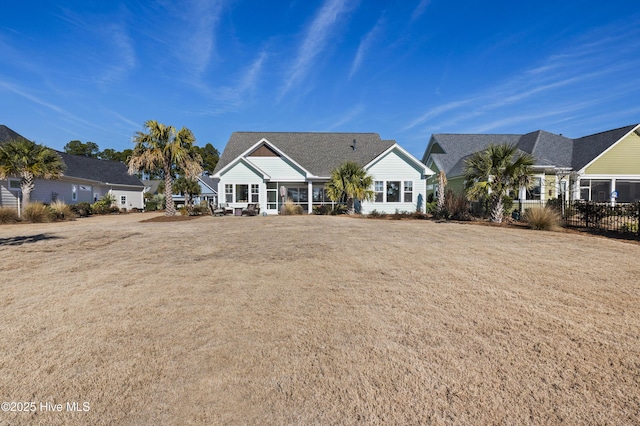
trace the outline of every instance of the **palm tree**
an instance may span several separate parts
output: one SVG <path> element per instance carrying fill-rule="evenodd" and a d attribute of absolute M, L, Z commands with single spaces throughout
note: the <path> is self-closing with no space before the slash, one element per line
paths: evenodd
<path fill-rule="evenodd" d="M 19 176 L 21 180 L 22 201 L 25 206 L 30 203 L 30 195 L 35 186 L 35 178 L 53 179 L 57 179 L 61 177 L 65 169 L 65 165 L 59 155 L 54 151 L 48 148 L 26 139 L 15 139 L 0 146 L 0 179 L 5 179 L 8 175 Z"/>
<path fill-rule="evenodd" d="M 178 131 L 172 126 L 166 126 L 154 120 L 149 120 L 143 125 L 147 132 L 137 132 L 134 140 L 135 146 L 131 157 L 128 163 L 130 175 L 147 170 L 160 170 L 164 177 L 164 188 L 166 204 L 165 216 L 174 216 L 176 212 L 172 194 L 173 173 L 179 172 L 188 178 L 194 178 L 202 172 L 201 159 L 200 155 L 195 152 L 194 147 L 195 138 L 192 132 L 184 127 Z"/>
<path fill-rule="evenodd" d="M 193 179 L 189 179 L 181 175 L 173 184 L 173 193 L 183 195 L 185 198 L 185 207 L 189 207 L 192 203 L 193 197 L 195 195 L 200 195 L 201 191 L 201 188 L 197 180 Z"/>
<path fill-rule="evenodd" d="M 501 223 L 504 213 L 503 198 L 510 189 L 518 189 L 522 187 L 530 187 L 532 181 L 531 177 L 532 173 L 531 167 L 535 163 L 532 155 L 518 150 L 514 144 L 505 144 L 498 145 L 490 144 L 485 150 L 475 153 L 465 161 L 465 178 L 467 182 L 467 194 L 470 200 L 476 201 L 484 197 L 489 197 L 490 203 L 490 221 Z"/>
<path fill-rule="evenodd" d="M 337 168 L 332 171 L 331 180 L 324 185 L 328 196 L 332 201 L 337 202 L 346 197 L 347 207 L 347 213 L 352 214 L 355 212 L 354 199 L 369 201 L 374 199 L 375 193 L 371 188 L 373 185 L 373 178 L 369 175 L 367 175 L 366 171 L 355 162 L 345 162 Z"/>

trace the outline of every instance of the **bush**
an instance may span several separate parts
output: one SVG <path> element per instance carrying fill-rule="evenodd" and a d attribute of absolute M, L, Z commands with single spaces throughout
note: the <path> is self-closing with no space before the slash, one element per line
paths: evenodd
<path fill-rule="evenodd" d="M 295 205 L 291 199 L 287 199 L 285 203 L 283 205 L 281 210 L 281 214 L 286 215 L 302 215 L 304 211 L 301 205 L 296 204 Z"/>
<path fill-rule="evenodd" d="M 472 216 L 470 212 L 470 206 L 469 201 L 464 193 L 457 194 L 450 190 L 448 190 L 445 197 L 444 208 L 442 212 L 436 212 L 436 216 L 440 218 L 458 220 L 471 220 Z"/>
<path fill-rule="evenodd" d="M 379 212 L 375 209 L 374 208 L 367 216 L 367 217 L 374 218 L 384 218 L 386 217 L 386 213 L 382 212 Z"/>
<path fill-rule="evenodd" d="M 427 202 L 425 205 L 425 213 L 433 215 L 436 214 L 437 208 L 437 202 L 435 201 L 430 201 L 432 202 Z"/>
<path fill-rule="evenodd" d="M 331 206 L 327 205 L 321 205 L 317 206 L 313 206 L 313 214 L 320 215 L 328 215 L 331 211 Z"/>
<path fill-rule="evenodd" d="M 29 222 L 36 223 L 45 223 L 50 222 L 55 220 L 55 212 L 49 207 L 39 202 L 35 202 L 30 204 L 23 210 L 23 219 Z"/>
<path fill-rule="evenodd" d="M 54 201 L 50 206 L 56 220 L 60 221 L 71 220 L 75 220 L 77 216 L 71 207 L 62 201 Z"/>
<path fill-rule="evenodd" d="M 91 214 L 103 214 L 118 213 L 119 209 L 115 206 L 111 206 L 115 202 L 115 198 L 109 194 L 105 194 L 101 200 L 97 201 L 91 205 Z"/>
<path fill-rule="evenodd" d="M 330 214 L 333 215 L 339 215 L 346 214 L 347 212 L 347 208 L 345 204 L 338 204 L 331 210 Z"/>
<path fill-rule="evenodd" d="M 79 217 L 88 217 L 91 213 L 91 204 L 87 202 L 80 202 L 78 203 L 70 206 L 71 210 Z"/>
<path fill-rule="evenodd" d="M 16 210 L 12 208 L 5 207 L 1 207 L 3 208 L 0 208 L 0 224 L 15 223 L 20 221 L 20 219 Z"/>
<path fill-rule="evenodd" d="M 555 230 L 560 227 L 561 217 L 555 209 L 549 208 L 534 207 L 526 210 L 523 216 L 524 220 L 532 229 L 541 230 Z"/>

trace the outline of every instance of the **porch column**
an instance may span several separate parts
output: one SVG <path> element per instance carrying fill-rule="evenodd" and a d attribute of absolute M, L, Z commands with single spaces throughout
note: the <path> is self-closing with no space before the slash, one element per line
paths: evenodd
<path fill-rule="evenodd" d="M 308 182 L 308 214 L 312 214 L 313 210 L 312 211 L 313 199 L 313 187 L 312 182 Z"/>

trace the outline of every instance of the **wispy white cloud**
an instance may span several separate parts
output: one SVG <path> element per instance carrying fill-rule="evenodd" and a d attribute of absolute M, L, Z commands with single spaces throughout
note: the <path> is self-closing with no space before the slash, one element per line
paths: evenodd
<path fill-rule="evenodd" d="M 379 34 L 383 25 L 383 19 L 381 16 L 378 20 L 374 26 L 363 38 L 360 43 L 353 61 L 352 64 L 349 76 L 349 79 L 351 79 L 361 66 L 363 59 L 372 46 Z"/>
<path fill-rule="evenodd" d="M 364 112 L 365 106 L 361 103 L 360 103 L 344 113 L 339 119 L 328 127 L 328 131 L 333 131 L 340 128 L 346 124 L 350 123 Z"/>
<path fill-rule="evenodd" d="M 427 6 L 430 4 L 431 0 L 421 0 L 412 13 L 411 21 L 415 21 L 416 20 L 425 13 Z"/>
<path fill-rule="evenodd" d="M 592 110 L 601 110 L 603 105 L 611 105 L 623 114 L 623 108 L 616 103 L 615 99 L 625 96 L 612 88 L 619 87 L 620 83 L 613 84 L 615 80 L 621 80 L 637 87 L 640 82 L 640 76 L 632 72 L 640 66 L 640 60 L 628 55 L 640 46 L 640 40 L 630 40 L 611 36 L 605 43 L 596 31 L 586 37 L 514 74 L 503 81 L 468 94 L 465 98 L 451 99 L 442 105 L 430 107 L 421 115 L 409 122 L 402 130 L 435 131 L 460 131 L 479 132 L 526 127 L 540 128 L 541 123 L 557 122 L 567 116 L 577 117 L 587 114 Z"/>
<path fill-rule="evenodd" d="M 335 28 L 344 14 L 350 10 L 352 4 L 347 0 L 326 0 L 314 18 L 299 47 L 297 55 L 286 76 L 286 81 L 280 94 L 279 99 L 285 96 L 291 88 L 300 83 L 308 74 L 316 59 L 324 50 L 328 42 L 330 35 L 334 33 Z"/>
<path fill-rule="evenodd" d="M 242 75 L 235 85 L 223 87 L 213 90 L 212 98 L 215 99 L 215 106 L 199 113 L 199 115 L 217 115 L 229 112 L 236 112 L 245 104 L 251 92 L 255 90 L 261 75 L 264 64 L 268 58 L 268 54 L 266 50 L 261 50 L 255 60 L 242 72 Z"/>
<path fill-rule="evenodd" d="M 112 56 L 114 59 L 111 64 L 106 70 L 100 81 L 103 84 L 110 84 L 122 80 L 136 67 L 137 61 L 135 50 L 131 39 L 127 33 L 124 26 L 117 24 L 108 26 L 109 38 L 114 47 L 114 51 Z"/>
<path fill-rule="evenodd" d="M 192 0 L 187 3 L 185 10 L 183 32 L 183 41 L 180 45 L 180 51 L 176 53 L 179 59 L 182 58 L 196 76 L 200 76 L 205 71 L 216 51 L 216 29 L 225 5 L 225 1 Z"/>

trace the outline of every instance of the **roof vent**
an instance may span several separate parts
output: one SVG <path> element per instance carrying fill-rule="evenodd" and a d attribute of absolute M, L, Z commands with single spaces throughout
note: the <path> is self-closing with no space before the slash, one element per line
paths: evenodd
<path fill-rule="evenodd" d="M 357 148 L 356 143 L 356 139 L 353 139 L 353 143 L 351 147 L 352 147 L 353 151 L 356 151 Z"/>

